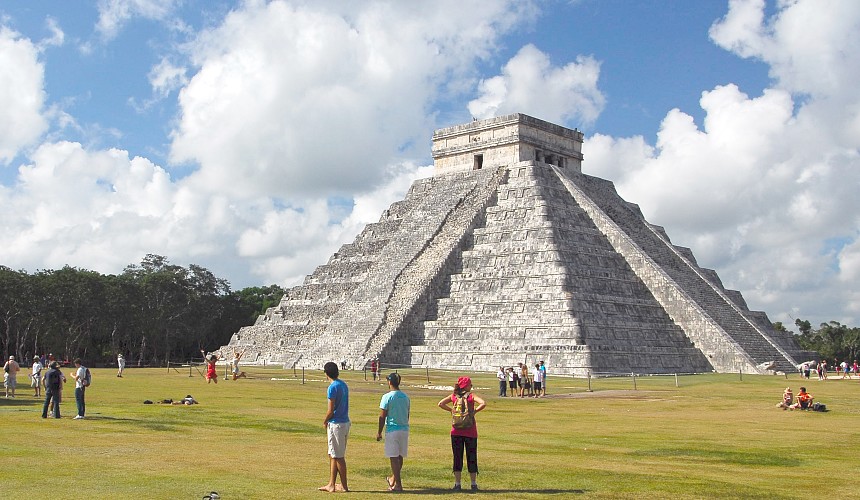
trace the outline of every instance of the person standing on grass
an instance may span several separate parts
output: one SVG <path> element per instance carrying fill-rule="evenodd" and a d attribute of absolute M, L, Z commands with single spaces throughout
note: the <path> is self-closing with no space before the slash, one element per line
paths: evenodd
<path fill-rule="evenodd" d="M 542 397 L 541 393 L 542 389 L 543 373 L 540 369 L 539 363 L 535 363 L 534 380 L 533 384 L 534 388 L 534 392 L 533 397 L 536 398 Z"/>
<path fill-rule="evenodd" d="M 20 366 L 15 360 L 14 356 L 10 356 L 4 367 L 4 376 L 5 398 L 14 398 L 17 384 L 17 375 L 20 370 Z"/>
<path fill-rule="evenodd" d="M 513 367 L 508 367 L 506 371 L 507 379 L 509 386 L 511 397 L 516 397 L 517 393 L 518 381 L 518 376 L 515 371 Z"/>
<path fill-rule="evenodd" d="M 118 368 L 117 377 L 122 378 L 123 373 L 126 363 L 126 361 L 122 353 L 118 353 L 117 358 L 117 362 Z"/>
<path fill-rule="evenodd" d="M 392 476 L 387 478 L 389 491 L 403 491 L 401 476 L 402 467 L 407 454 L 409 429 L 410 401 L 409 397 L 399 389 L 402 377 L 394 371 L 386 377 L 390 391 L 382 396 L 380 403 L 380 411 L 376 441 L 382 440 L 382 432 L 385 427 L 384 453 L 389 458 L 392 472 Z"/>
<path fill-rule="evenodd" d="M 206 359 L 207 369 L 205 377 L 207 381 L 207 384 L 214 380 L 217 385 L 218 379 L 216 368 L 216 362 L 220 359 L 217 354 L 213 353 L 207 356 L 206 352 L 203 350 L 200 351 L 204 356 L 205 361 Z"/>
<path fill-rule="evenodd" d="M 349 407 L 349 393 L 347 384 L 339 379 L 339 370 L 335 362 L 327 362 L 324 366 L 324 371 L 330 383 L 327 392 L 327 411 L 323 422 L 327 432 L 328 453 L 330 464 L 330 479 L 327 484 L 319 488 L 320 491 L 332 492 L 339 491 L 348 491 L 347 476 L 347 467 L 345 456 L 348 435 L 350 430 Z M 340 487 L 336 485 L 338 474 L 340 478 Z"/>
<path fill-rule="evenodd" d="M 547 373 L 545 364 L 543 360 L 542 359 L 539 363 L 539 368 L 542 373 L 542 387 L 541 394 L 542 396 L 546 396 L 546 392 L 547 378 L 546 380 Z"/>
<path fill-rule="evenodd" d="M 62 373 L 59 369 L 59 364 L 55 361 L 50 364 L 50 368 L 44 377 L 45 399 L 43 407 L 42 418 L 47 418 L 48 412 L 50 406 L 54 418 L 61 418 L 60 411 L 60 399 L 62 383 L 64 377 Z"/>
<path fill-rule="evenodd" d="M 33 361 L 31 372 L 31 387 L 33 387 L 35 392 L 34 397 L 41 397 L 42 375 L 43 366 L 40 361 L 39 356 L 34 356 Z"/>
<path fill-rule="evenodd" d="M 74 364 L 76 369 L 72 376 L 75 381 L 75 397 L 77 408 L 77 414 L 74 419 L 85 419 L 85 393 L 89 380 L 87 376 L 88 369 L 83 366 L 80 358 L 74 359 Z"/>
<path fill-rule="evenodd" d="M 463 454 L 465 449 L 468 471 L 470 475 L 472 491 L 478 491 L 478 486 L 476 481 L 478 472 L 477 453 L 477 440 L 478 436 L 475 415 L 486 407 L 484 400 L 471 393 L 472 383 L 469 377 L 464 376 L 459 378 L 455 387 L 454 393 L 439 401 L 438 406 L 452 415 L 451 443 L 453 455 L 453 471 L 455 479 L 453 490 L 458 491 L 462 489 L 461 480 L 463 465 Z"/>
<path fill-rule="evenodd" d="M 531 379 L 529 375 L 529 371 L 527 365 L 524 363 L 519 363 L 520 369 L 521 370 L 520 377 L 520 397 L 531 396 L 532 394 L 532 390 Z"/>
<path fill-rule="evenodd" d="M 497 374 L 497 378 L 499 382 L 499 396 L 504 397 L 507 395 L 507 378 L 504 367 L 500 366 Z"/>

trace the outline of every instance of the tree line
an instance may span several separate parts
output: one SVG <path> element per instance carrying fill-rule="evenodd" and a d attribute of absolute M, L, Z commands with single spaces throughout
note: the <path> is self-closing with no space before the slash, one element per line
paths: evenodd
<path fill-rule="evenodd" d="M 191 264 L 187 268 L 171 264 L 164 256 L 149 254 L 138 264 L 129 265 L 119 275 L 108 275 L 68 266 L 58 270 L 40 270 L 32 274 L 0 266 L 0 347 L 5 356 L 15 355 L 18 360 L 27 362 L 35 355 L 51 353 L 58 359 L 82 358 L 92 366 L 114 362 L 118 353 L 122 353 L 131 365 L 162 365 L 168 361 L 178 362 L 198 357 L 201 349 L 211 350 L 226 344 L 232 335 L 243 326 L 253 324 L 257 316 L 278 303 L 284 292 L 280 286 L 252 287 L 232 292 L 228 282 L 203 267 Z"/>
<path fill-rule="evenodd" d="M 794 324 L 798 327 L 800 334 L 794 334 L 800 346 L 805 349 L 816 351 L 820 354 L 822 359 L 852 362 L 859 359 L 860 351 L 860 328 L 847 326 L 833 320 L 827 323 L 821 323 L 818 329 L 814 329 L 809 321 L 796 319 Z M 777 322 L 773 326 L 784 331 L 788 331 L 781 323 Z M 798 360 L 798 362 L 808 361 L 810 360 Z"/>
<path fill-rule="evenodd" d="M 233 333 L 255 321 L 257 316 L 279 303 L 285 289 L 275 285 L 231 291 L 230 284 L 203 267 L 191 264 L 187 268 L 171 264 L 164 256 L 149 254 L 138 264 L 129 265 L 119 275 L 108 275 L 68 266 L 58 270 L 41 270 L 31 274 L 0 265 L 0 346 L 5 357 L 14 354 L 19 361 L 28 361 L 35 355 L 52 353 L 59 359 L 83 358 L 90 365 L 112 363 L 121 352 L 132 365 L 161 365 L 169 361 L 184 361 L 198 356 L 201 349 L 213 349 L 226 344 Z M 807 321 L 798 319 L 794 322 L 800 332 L 794 335 L 802 348 L 819 352 L 823 358 L 854 361 L 860 357 L 860 328 L 843 325 L 835 321 L 822 323 L 817 330 Z M 782 331 L 788 331 L 780 321 L 773 326 Z"/>

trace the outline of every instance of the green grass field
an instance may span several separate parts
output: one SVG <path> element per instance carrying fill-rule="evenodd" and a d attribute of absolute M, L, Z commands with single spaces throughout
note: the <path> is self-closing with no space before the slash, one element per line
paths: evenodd
<path fill-rule="evenodd" d="M 543 399 L 500 398 L 493 374 L 474 376 L 476 392 L 486 399 L 489 407 L 478 415 L 481 495 L 502 498 L 796 498 L 802 493 L 819 497 L 848 494 L 856 489 L 857 451 L 860 447 L 860 380 L 804 381 L 816 400 L 827 404 L 829 413 L 785 411 L 774 408 L 787 384 L 796 391 L 802 382 L 796 376 L 706 375 L 681 377 L 677 388 L 673 377 L 652 377 L 628 378 L 594 380 L 591 394 L 584 379 L 549 378 L 550 397 Z M 93 369 L 93 384 L 87 393 L 87 419 L 75 420 L 74 390 L 66 390 L 60 420 L 40 419 L 41 401 L 32 397 L 32 390 L 20 382 L 17 399 L 0 399 L 0 498 L 27 498 L 33 495 L 66 498 L 198 499 L 214 489 L 225 499 L 254 499 L 324 497 L 316 488 L 327 482 L 328 466 L 323 425 L 326 383 L 322 372 L 308 372 L 304 385 L 290 370 L 250 368 L 250 380 L 223 381 L 207 385 L 197 371 L 132 368 L 121 380 L 109 369 Z M 403 475 L 406 496 L 448 495 L 452 482 L 448 416 L 435 405 L 447 392 L 427 387 L 425 370 L 406 370 L 402 386 L 412 399 L 410 446 Z M 385 484 L 388 462 L 375 438 L 379 399 L 387 387 L 365 380 L 362 372 L 345 372 L 343 378 L 350 386 L 352 426 L 347 457 L 352 498 L 371 498 L 387 494 Z M 179 399 L 190 393 L 202 403 L 192 407 L 142 404 L 143 400 Z M 452 385 L 457 374 L 431 373 L 431 385 Z"/>

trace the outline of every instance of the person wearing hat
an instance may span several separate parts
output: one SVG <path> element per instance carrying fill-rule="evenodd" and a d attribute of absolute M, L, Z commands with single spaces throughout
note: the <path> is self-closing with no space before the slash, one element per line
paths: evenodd
<path fill-rule="evenodd" d="M 122 376 L 126 363 L 126 361 L 122 353 L 118 353 L 117 358 L 118 370 L 117 377 L 122 378 Z"/>
<path fill-rule="evenodd" d="M 60 413 L 61 388 L 64 377 L 62 373 L 59 369 L 59 363 L 55 361 L 51 362 L 49 370 L 44 377 L 45 399 L 43 407 L 42 418 L 46 418 L 50 407 L 53 414 L 54 418 L 61 418 Z"/>
<path fill-rule="evenodd" d="M 4 376 L 5 398 L 15 398 L 15 391 L 17 384 L 17 375 L 20 370 L 20 367 L 13 356 L 9 356 L 8 360 L 4 366 Z"/>
<path fill-rule="evenodd" d="M 35 391 L 34 397 L 41 397 L 41 391 L 42 377 L 41 373 L 44 367 L 41 362 L 39 356 L 33 356 L 33 363 L 30 376 L 31 380 L 31 387 L 33 387 Z"/>
<path fill-rule="evenodd" d="M 384 453 L 390 460 L 392 476 L 386 478 L 389 491 L 403 491 L 401 475 L 404 460 L 407 454 L 410 408 L 410 398 L 399 389 L 401 377 L 398 373 L 392 372 L 386 377 L 390 391 L 381 397 L 380 411 L 376 441 L 382 440 L 382 432 L 385 427 Z"/>
<path fill-rule="evenodd" d="M 463 453 L 465 449 L 468 471 L 470 475 L 472 491 L 479 491 L 476 480 L 478 472 L 477 455 L 477 440 L 478 436 L 475 415 L 486 407 L 485 400 L 471 393 L 472 385 L 471 378 L 462 375 L 458 380 L 453 393 L 440 401 L 437 405 L 442 409 L 452 414 L 451 444 L 453 455 L 453 471 L 455 479 L 453 490 L 457 491 L 461 490 L 461 477 L 463 466 Z M 456 409 L 465 402 L 470 417 L 470 426 L 463 428 L 458 422 Z"/>

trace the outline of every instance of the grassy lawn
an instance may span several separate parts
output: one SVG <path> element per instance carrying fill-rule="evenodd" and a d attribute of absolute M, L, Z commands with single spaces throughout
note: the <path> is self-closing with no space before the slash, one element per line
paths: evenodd
<path fill-rule="evenodd" d="M 831 411 L 825 413 L 778 410 L 774 407 L 787 384 L 798 393 L 798 377 L 735 375 L 681 376 L 678 388 L 673 377 L 637 377 L 635 392 L 631 378 L 594 380 L 591 394 L 584 379 L 549 378 L 550 397 L 537 400 L 496 397 L 497 383 L 493 375 L 474 376 L 476 391 L 488 401 L 488 408 L 478 415 L 481 496 L 508 498 L 797 498 L 801 490 L 819 497 L 848 493 L 856 488 L 856 451 L 860 446 L 860 380 L 804 381 L 809 391 Z M 120 380 L 108 369 L 93 369 L 93 384 L 87 394 L 87 419 L 76 421 L 73 390 L 66 391 L 60 420 L 40 418 L 41 402 L 21 383 L 15 400 L 0 398 L 0 498 L 26 498 L 36 493 L 75 498 L 198 499 L 214 489 L 225 499 L 253 499 L 325 497 L 315 489 L 327 482 L 328 468 L 323 425 L 326 383 L 322 372 L 308 372 L 304 385 L 290 370 L 250 368 L 251 379 L 207 385 L 199 374 L 162 369 L 132 369 Z M 404 470 L 405 496 L 448 495 L 452 482 L 448 416 L 435 405 L 447 392 L 428 387 L 425 370 L 403 370 L 403 387 L 413 400 L 409 455 Z M 347 454 L 352 499 L 384 496 L 388 462 L 375 438 L 379 399 L 387 387 L 365 380 L 362 372 L 345 372 L 343 378 L 350 386 L 352 427 Z M 191 393 L 201 404 L 192 407 L 142 404 L 143 400 L 179 399 Z M 452 385 L 457 375 L 430 372 L 432 385 Z"/>

